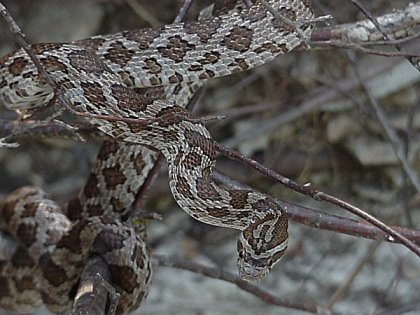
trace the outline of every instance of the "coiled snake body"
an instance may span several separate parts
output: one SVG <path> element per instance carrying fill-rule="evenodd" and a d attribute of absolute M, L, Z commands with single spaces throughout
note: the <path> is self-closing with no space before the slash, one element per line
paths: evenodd
<path fill-rule="evenodd" d="M 259 281 L 282 256 L 287 247 L 287 216 L 273 199 L 260 193 L 222 188 L 212 181 L 211 174 L 215 164 L 215 147 L 208 131 L 182 107 L 192 91 L 191 83 L 248 69 L 263 64 L 301 44 L 310 31 L 310 24 L 304 23 L 313 17 L 307 0 L 270 0 L 272 9 L 299 25 L 299 31 L 276 18 L 258 0 L 250 8 L 239 4 L 229 13 L 196 22 L 170 25 L 155 29 L 146 29 L 96 37 L 68 44 L 34 44 L 32 49 L 50 77 L 59 88 L 60 97 L 74 110 L 84 114 L 86 119 L 104 133 L 117 141 L 104 143 L 86 185 L 77 198 L 69 203 L 66 215 L 40 191 L 32 188 L 19 189 L 4 202 L 1 214 L 2 227 L 19 239 L 32 261 L 33 290 L 40 292 L 43 302 L 54 312 L 66 312 L 70 307 L 84 262 L 92 255 L 99 255 L 108 263 L 112 277 L 111 284 L 122 294 L 117 313 L 125 313 L 136 309 L 144 298 L 150 285 L 151 268 L 142 233 L 138 233 L 121 215 L 129 208 L 153 163 L 157 151 L 163 154 L 168 163 L 171 192 L 180 207 L 193 217 L 205 223 L 242 230 L 238 240 L 238 267 L 240 276 L 247 281 Z M 46 105 L 54 97 L 54 89 L 41 78 L 27 55 L 21 49 L 0 59 L 0 99 L 8 108 L 21 111 Z M 0 296 L 0 306 L 24 310 L 15 304 L 30 306 L 38 300 L 24 301 L 17 284 L 22 282 L 14 268 L 13 260 L 1 265 L 2 279 L 14 294 Z M 162 97 L 146 97 L 136 92 L 135 87 L 167 86 Z M 43 224 L 48 220 L 54 224 Z M 44 235 L 54 235 L 47 239 Z"/>

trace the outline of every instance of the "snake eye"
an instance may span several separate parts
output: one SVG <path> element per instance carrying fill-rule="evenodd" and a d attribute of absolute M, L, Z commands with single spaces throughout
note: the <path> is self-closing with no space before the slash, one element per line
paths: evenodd
<path fill-rule="evenodd" d="M 238 252 L 238 255 L 240 259 L 243 259 L 244 257 L 244 251 L 242 250 Z"/>

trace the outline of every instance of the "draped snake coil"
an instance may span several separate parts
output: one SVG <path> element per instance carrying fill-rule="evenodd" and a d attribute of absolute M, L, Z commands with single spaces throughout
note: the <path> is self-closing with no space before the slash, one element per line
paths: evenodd
<path fill-rule="evenodd" d="M 151 276 L 151 266 L 144 239 L 144 231 L 137 231 L 124 217 L 152 166 L 158 152 L 162 153 L 168 164 L 171 191 L 178 205 L 192 217 L 207 224 L 237 229 L 241 231 L 237 244 L 239 275 L 247 281 L 259 281 L 282 257 L 287 247 L 287 215 L 270 196 L 251 191 L 226 189 L 213 182 L 211 176 L 215 163 L 216 150 L 209 132 L 183 108 L 196 85 L 206 80 L 259 66 L 300 45 L 311 29 L 309 21 L 313 16 L 308 0 L 270 0 L 272 9 L 299 25 L 299 30 L 273 16 L 260 1 L 248 7 L 239 3 L 225 13 L 195 22 L 173 24 L 154 29 L 143 29 L 96 37 L 71 43 L 49 44 L 34 44 L 31 48 L 50 77 L 59 88 L 60 97 L 76 112 L 83 113 L 86 120 L 115 141 L 105 142 L 85 186 L 77 198 L 70 201 L 65 212 L 47 198 L 43 192 L 34 188 L 23 188 L 10 195 L 3 203 L 0 215 L 1 227 L 19 240 L 20 246 L 10 261 L 0 263 L 0 306 L 18 311 L 28 311 L 42 301 L 52 312 L 61 313 L 69 311 L 86 260 L 93 255 L 101 256 L 110 268 L 111 284 L 122 294 L 116 313 L 123 314 L 137 309 L 148 292 Z M 0 100 L 7 108 L 23 112 L 46 105 L 54 98 L 54 88 L 46 83 L 37 73 L 36 68 L 22 49 L 0 58 Z M 143 95 L 137 89 L 157 87 L 157 96 Z M 142 124 L 129 123 L 128 119 L 138 119 Z M 223 8 L 224 1 L 218 1 L 217 9 Z M 23 253 L 27 261 L 18 258 Z M 120 119 L 102 119 L 115 116 Z"/>

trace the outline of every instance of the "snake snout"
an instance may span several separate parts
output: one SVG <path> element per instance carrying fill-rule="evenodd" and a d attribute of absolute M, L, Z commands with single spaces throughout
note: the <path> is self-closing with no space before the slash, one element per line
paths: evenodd
<path fill-rule="evenodd" d="M 268 272 L 268 268 L 263 266 L 257 266 L 250 264 L 250 263 L 238 260 L 238 263 L 239 275 L 241 279 L 249 282 L 253 282 L 256 283 L 261 281 Z"/>

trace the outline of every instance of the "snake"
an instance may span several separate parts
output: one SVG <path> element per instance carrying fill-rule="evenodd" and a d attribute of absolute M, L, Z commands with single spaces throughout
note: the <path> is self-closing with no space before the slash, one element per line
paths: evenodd
<path fill-rule="evenodd" d="M 244 281 L 259 282 L 285 254 L 288 242 L 288 221 L 286 212 L 269 195 L 249 190 L 235 190 L 222 187 L 212 180 L 217 151 L 210 134 L 200 119 L 194 116 L 184 108 L 197 86 L 208 80 L 257 67 L 304 44 L 312 29 L 313 14 L 309 0 L 284 0 L 252 1 L 250 6 L 240 1 L 220 0 L 215 3 L 212 16 L 195 21 L 96 36 L 69 43 L 43 43 L 30 45 L 45 72 L 42 76 L 23 48 L 0 58 L 0 102 L 8 108 L 24 115 L 54 103 L 69 110 L 114 140 L 103 143 L 87 182 L 78 195 L 69 202 L 66 209 L 61 209 L 40 189 L 28 187 L 18 189 L 3 201 L 0 214 L 0 227 L 20 241 L 13 258 L 0 264 L 0 306 L 20 312 L 26 312 L 42 302 L 54 313 L 64 313 L 70 311 L 84 263 L 93 255 L 101 256 L 111 271 L 111 283 L 121 295 L 116 314 L 127 314 L 137 309 L 147 295 L 152 277 L 151 259 L 147 250 L 145 232 L 127 220 L 127 213 L 159 154 L 163 155 L 168 165 L 170 190 L 177 204 L 192 217 L 207 224 L 240 230 L 237 246 L 239 275 Z M 23 265 L 19 255 L 25 255 L 29 264 Z"/>

